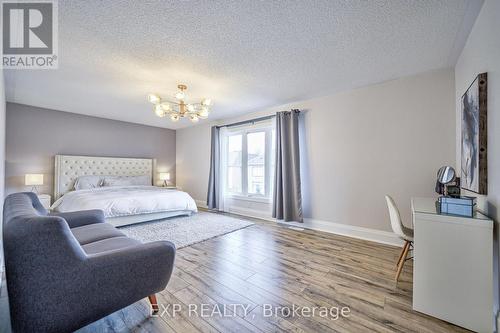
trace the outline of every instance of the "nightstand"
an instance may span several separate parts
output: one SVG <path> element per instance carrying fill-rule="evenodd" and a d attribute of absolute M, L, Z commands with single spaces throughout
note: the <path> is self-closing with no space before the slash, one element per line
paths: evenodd
<path fill-rule="evenodd" d="M 37 194 L 38 198 L 40 201 L 43 207 L 48 210 L 50 208 L 51 204 L 51 195 L 47 194 Z"/>

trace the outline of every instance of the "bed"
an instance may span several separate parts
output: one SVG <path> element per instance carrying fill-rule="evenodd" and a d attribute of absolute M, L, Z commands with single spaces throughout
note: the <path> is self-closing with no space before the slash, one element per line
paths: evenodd
<path fill-rule="evenodd" d="M 116 226 L 120 226 L 177 216 L 188 215 L 197 212 L 196 204 L 189 194 L 177 190 L 154 186 L 154 180 L 156 161 L 152 159 L 79 156 L 62 155 L 55 155 L 55 178 L 54 195 L 55 201 L 51 208 L 54 212 L 66 212 L 91 209 L 103 209 L 107 221 Z M 147 184 L 108 186 L 75 190 L 75 182 L 82 176 L 122 177 L 141 176 L 148 180 Z"/>

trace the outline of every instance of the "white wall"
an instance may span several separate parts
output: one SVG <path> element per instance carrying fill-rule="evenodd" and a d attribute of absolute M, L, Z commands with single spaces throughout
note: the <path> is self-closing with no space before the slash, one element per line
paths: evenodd
<path fill-rule="evenodd" d="M 198 201 L 206 201 L 208 186 L 209 167 L 210 157 L 210 123 L 206 123 L 191 127 L 180 130 L 176 130 L 176 168 L 177 172 L 176 185 L 186 191 L 188 191 L 193 198 Z"/>
<path fill-rule="evenodd" d="M 498 265 L 499 230 L 498 223 L 500 219 L 500 39 L 498 35 L 500 28 L 500 0 L 486 0 L 476 21 L 455 67 L 456 100 L 456 167 L 460 168 L 461 121 L 460 98 L 478 74 L 484 72 L 488 73 L 488 182 L 488 196 L 479 196 L 478 204 L 483 211 L 495 220 L 496 224 L 494 263 L 495 280 L 495 310 L 498 311 L 499 295 L 498 280 L 499 282 Z"/>
<path fill-rule="evenodd" d="M 391 194 L 400 206 L 403 218 L 409 223 L 410 215 L 410 197 L 433 195 L 437 170 L 441 165 L 454 165 L 455 129 L 454 78 L 452 69 L 446 69 L 391 81 L 339 94 L 275 107 L 244 118 L 250 118 L 293 108 L 304 110 L 306 170 L 303 181 L 307 187 L 306 216 L 313 219 L 388 231 L 390 227 L 383 194 Z M 206 197 L 208 177 L 210 137 L 210 125 L 222 122 L 214 122 L 177 131 L 177 184 L 198 200 L 204 201 Z M 224 120 L 228 123 L 240 119 Z"/>

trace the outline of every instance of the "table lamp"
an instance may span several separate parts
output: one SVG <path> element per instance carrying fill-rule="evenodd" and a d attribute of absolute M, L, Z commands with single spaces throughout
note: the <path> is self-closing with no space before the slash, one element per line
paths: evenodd
<path fill-rule="evenodd" d="M 168 182 L 170 179 L 170 173 L 162 172 L 163 173 L 159 173 L 159 179 L 163 181 L 163 186 L 166 187 L 168 186 Z"/>
<path fill-rule="evenodd" d="M 28 186 L 32 186 L 31 192 L 39 193 L 36 186 L 43 185 L 43 174 L 25 174 L 25 185 Z"/>

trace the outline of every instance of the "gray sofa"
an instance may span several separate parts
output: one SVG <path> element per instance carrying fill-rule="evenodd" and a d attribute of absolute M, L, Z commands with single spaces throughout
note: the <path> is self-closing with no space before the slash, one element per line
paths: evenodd
<path fill-rule="evenodd" d="M 43 208 L 35 194 L 29 192 L 12 194 L 5 198 L 3 235 L 7 284 L 13 332 L 67 332 L 75 330 L 146 297 L 149 295 L 153 310 L 158 310 L 154 294 L 165 288 L 171 276 L 175 255 L 175 246 L 170 242 L 162 241 L 143 244 L 136 240 L 127 237 L 120 231 L 104 221 L 103 212 L 96 210 L 70 213 L 50 214 Z"/>

